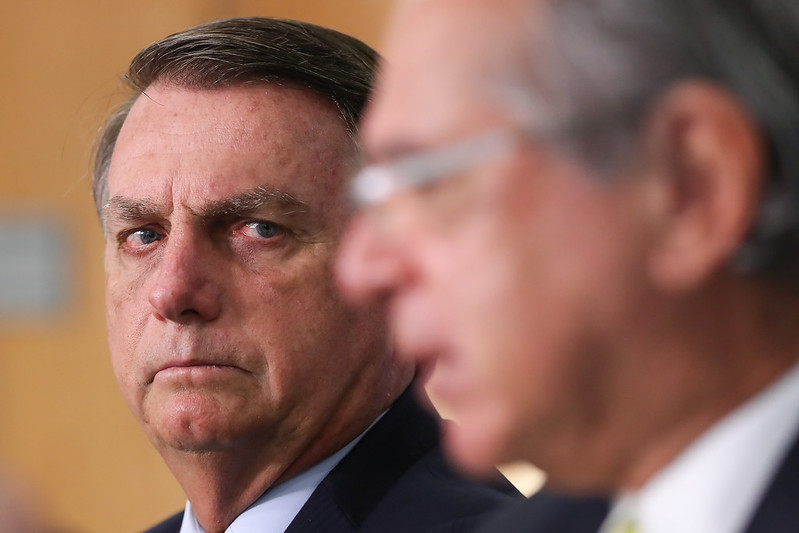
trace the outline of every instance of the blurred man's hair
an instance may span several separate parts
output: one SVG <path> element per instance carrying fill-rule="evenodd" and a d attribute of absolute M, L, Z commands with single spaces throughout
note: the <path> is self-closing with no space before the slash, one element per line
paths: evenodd
<path fill-rule="evenodd" d="M 773 276 L 796 276 L 799 272 L 799 60 L 799 1 L 790 0 L 560 0 L 550 3 L 551 8 L 542 37 L 525 44 L 523 53 L 505 64 L 503 78 L 512 82 L 500 93 L 522 119 L 542 128 L 555 144 L 572 154 L 600 175 L 608 176 L 618 171 L 635 157 L 649 111 L 658 97 L 683 79 L 705 80 L 722 86 L 740 101 L 762 132 L 769 160 L 759 215 L 731 265 L 737 272 Z"/>

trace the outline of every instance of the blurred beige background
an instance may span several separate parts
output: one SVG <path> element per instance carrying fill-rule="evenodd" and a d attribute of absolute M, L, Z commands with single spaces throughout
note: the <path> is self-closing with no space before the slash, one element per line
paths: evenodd
<path fill-rule="evenodd" d="M 150 42 L 200 22 L 232 16 L 269 15 L 306 20 L 342 30 L 378 47 L 389 9 L 390 0 L 4 0 L 0 5 L 0 95 L 0 221 L 36 221 L 51 224 L 64 236 L 64 264 L 57 267 L 67 273 L 67 295 L 62 306 L 48 316 L 0 316 L 0 476 L 15 480 L 19 491 L 30 495 L 39 514 L 61 531 L 83 533 L 139 531 L 184 506 L 181 490 L 143 435 L 118 394 L 105 346 L 103 310 L 102 238 L 91 201 L 88 173 L 93 136 L 106 113 L 126 95 L 119 77 L 134 54 Z"/>

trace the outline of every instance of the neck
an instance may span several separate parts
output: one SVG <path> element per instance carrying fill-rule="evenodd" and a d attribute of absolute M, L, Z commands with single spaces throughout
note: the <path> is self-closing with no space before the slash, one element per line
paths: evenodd
<path fill-rule="evenodd" d="M 608 366 L 618 370 L 604 375 L 607 385 L 597 392 L 597 408 L 592 413 L 594 420 L 584 424 L 591 429 L 583 432 L 580 439 L 572 438 L 575 450 L 591 441 L 591 454 L 582 453 L 584 473 L 578 473 L 566 464 L 566 452 L 555 458 L 555 472 L 550 472 L 554 481 L 605 494 L 640 488 L 713 425 L 775 382 L 799 360 L 799 297 L 782 289 L 742 280 L 722 280 L 706 293 L 671 303 L 644 319 L 634 338 L 625 339 L 625 344 L 609 347 L 603 357 L 613 361 Z"/>
<path fill-rule="evenodd" d="M 169 453 L 163 454 L 165 460 L 182 487 L 200 524 L 207 533 L 223 533 L 237 517 L 280 479 L 285 466 L 276 461 L 255 471 L 249 470 L 236 455 L 247 453 L 241 450 L 232 453 L 225 451 Z"/>
<path fill-rule="evenodd" d="M 710 427 L 767 388 L 798 362 L 799 354 L 799 331 L 795 326 L 799 317 L 799 298 L 781 287 L 771 287 L 758 282 L 724 279 L 706 297 L 674 309 L 670 328 L 657 337 L 664 340 L 661 348 L 641 357 L 648 369 L 638 368 L 636 372 L 648 378 L 637 382 L 638 395 L 646 400 L 643 406 L 651 412 L 652 422 L 645 425 L 638 444 L 641 453 L 630 453 L 631 460 L 615 485 L 630 489 L 638 489 L 673 460 Z"/>

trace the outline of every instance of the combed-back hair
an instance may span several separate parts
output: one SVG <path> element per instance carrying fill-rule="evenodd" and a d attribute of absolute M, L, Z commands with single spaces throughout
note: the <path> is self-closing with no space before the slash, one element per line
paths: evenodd
<path fill-rule="evenodd" d="M 527 43 L 516 66 L 514 101 L 526 100 L 529 110 L 519 109 L 519 114 L 537 115 L 536 120 L 550 125 L 555 131 L 555 141 L 602 175 L 611 175 L 634 157 L 652 104 L 670 88 L 687 79 L 705 80 L 723 86 L 741 102 L 762 132 L 769 160 L 768 174 L 757 218 L 731 265 L 737 272 L 795 276 L 799 273 L 799 0 L 551 0 L 544 33 Z"/>
<path fill-rule="evenodd" d="M 210 89 L 248 83 L 272 83 L 305 88 L 331 100 L 338 108 L 347 132 L 353 137 L 373 84 L 378 55 L 372 48 L 355 38 L 327 28 L 299 21 L 260 17 L 226 19 L 200 25 L 169 36 L 148 46 L 135 56 L 123 78 L 134 94 L 110 115 L 100 132 L 96 146 L 92 182 L 95 205 L 101 220 L 104 205 L 108 202 L 108 172 L 116 141 L 123 124 L 137 98 L 153 83 L 164 82 L 175 86 L 196 89 Z"/>

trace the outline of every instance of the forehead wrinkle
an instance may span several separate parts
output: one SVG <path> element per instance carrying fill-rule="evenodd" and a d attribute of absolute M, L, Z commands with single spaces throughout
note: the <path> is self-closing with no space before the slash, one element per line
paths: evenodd
<path fill-rule="evenodd" d="M 184 154 L 190 152 L 203 152 L 217 147 L 232 148 L 236 152 L 248 151 L 264 136 L 263 132 L 254 131 L 244 126 L 229 126 L 221 125 L 206 127 L 185 127 L 182 131 L 174 130 L 168 131 L 158 125 L 151 125 L 143 130 L 148 133 L 155 133 L 159 135 L 152 138 L 141 136 L 135 151 L 130 157 L 150 157 L 154 155 L 171 154 Z"/>

